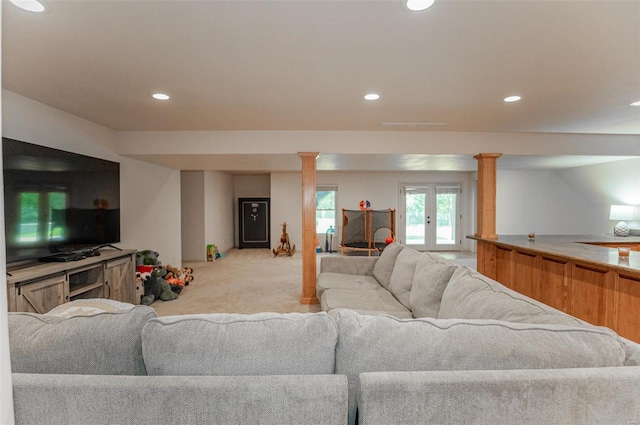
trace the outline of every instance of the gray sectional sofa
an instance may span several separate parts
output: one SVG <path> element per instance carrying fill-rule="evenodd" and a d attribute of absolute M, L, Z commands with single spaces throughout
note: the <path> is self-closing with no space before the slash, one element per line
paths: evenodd
<path fill-rule="evenodd" d="M 101 300 L 80 300 L 63 305 L 46 314 L 10 313 L 9 320 L 16 420 L 17 424 L 187 424 L 359 424 L 366 425 L 415 424 L 457 425 L 462 424 L 634 424 L 640 419 L 640 345 L 621 338 L 607 328 L 595 327 L 515 293 L 468 268 L 455 265 L 438 255 L 414 251 L 394 243 L 378 257 L 324 257 L 317 282 L 325 312 L 305 314 L 218 314 L 157 317 L 151 308 Z"/>
<path fill-rule="evenodd" d="M 457 265 L 435 253 L 420 253 L 396 242 L 386 247 L 380 257 L 322 257 L 316 289 L 323 309 L 336 319 L 340 333 L 336 358 L 336 373 L 344 373 L 349 377 L 350 423 L 355 422 L 356 408 L 362 425 L 402 424 L 625 424 L 640 423 L 640 345 L 620 337 L 609 329 L 594 326 L 513 291 L 467 267 Z"/>
<path fill-rule="evenodd" d="M 16 425 L 75 424 L 82 425 L 105 424 L 292 424 L 344 425 L 347 419 L 347 377 L 334 373 L 338 331 L 334 320 L 326 314 L 282 314 L 268 313 L 252 315 L 219 314 L 178 316 L 157 318 L 152 308 L 96 299 L 68 303 L 45 314 L 9 313 L 9 330 Z"/>

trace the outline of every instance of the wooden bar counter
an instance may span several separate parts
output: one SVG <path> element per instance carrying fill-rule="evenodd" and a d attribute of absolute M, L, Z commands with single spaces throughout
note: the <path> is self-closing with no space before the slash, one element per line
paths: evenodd
<path fill-rule="evenodd" d="M 551 236 L 537 235 L 532 241 L 525 235 L 510 235 L 489 239 L 472 236 L 467 237 L 477 241 L 478 271 L 521 293 L 581 319 L 596 325 L 609 327 L 624 337 L 640 343 L 640 237 L 618 237 L 602 235 L 555 235 Z M 632 250 L 626 259 L 619 257 L 617 247 L 628 247 Z"/>

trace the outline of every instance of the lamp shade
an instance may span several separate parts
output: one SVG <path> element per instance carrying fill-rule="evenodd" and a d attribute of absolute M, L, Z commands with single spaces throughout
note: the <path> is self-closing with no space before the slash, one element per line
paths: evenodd
<path fill-rule="evenodd" d="M 634 206 L 622 205 L 611 205 L 609 220 L 628 220 L 630 221 L 634 219 L 634 210 L 635 210 Z"/>

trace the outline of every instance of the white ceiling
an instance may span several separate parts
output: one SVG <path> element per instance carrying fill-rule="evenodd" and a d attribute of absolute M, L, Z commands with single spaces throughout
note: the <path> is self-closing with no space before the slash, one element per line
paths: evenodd
<path fill-rule="evenodd" d="M 440 0 L 426 13 L 410 14 L 399 0 L 233 1 L 49 1 L 50 10 L 41 16 L 22 11 L 2 1 L 2 87 L 11 91 L 118 131 L 241 130 L 249 131 L 292 130 L 520 132 L 623 134 L 640 135 L 640 108 L 628 105 L 640 99 L 640 1 L 600 1 Z M 429 165 L 436 167 L 466 167 L 467 158 L 398 155 L 325 156 L 327 169 L 360 169 L 369 166 L 393 170 Z M 228 169 L 234 161 L 250 159 L 245 155 L 214 159 Z M 171 101 L 161 103 L 150 98 L 157 90 L 171 95 Z M 382 99 L 371 104 L 361 98 L 370 91 L 380 92 Z M 523 96 L 522 102 L 507 104 L 501 100 L 512 93 Z M 564 157 L 574 164 L 587 159 Z M 554 158 L 540 158 L 541 163 L 554 163 Z M 613 158 L 593 157 L 590 163 Z M 287 158 L 272 158 L 276 164 Z M 170 158 L 154 158 L 159 163 Z"/>

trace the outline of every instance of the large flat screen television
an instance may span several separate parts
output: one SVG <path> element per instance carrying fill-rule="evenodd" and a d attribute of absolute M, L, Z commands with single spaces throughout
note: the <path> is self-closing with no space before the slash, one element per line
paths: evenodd
<path fill-rule="evenodd" d="M 52 259 L 57 255 L 120 242 L 120 190 L 119 163 L 10 139 L 2 138 L 6 256 L 7 264 L 28 261 Z"/>

